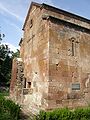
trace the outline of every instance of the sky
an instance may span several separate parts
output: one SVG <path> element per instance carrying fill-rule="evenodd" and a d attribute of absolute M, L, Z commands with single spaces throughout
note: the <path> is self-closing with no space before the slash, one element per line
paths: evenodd
<path fill-rule="evenodd" d="M 4 44 L 8 44 L 12 51 L 13 50 L 14 50 L 18 48 L 20 46 L 18 45 L 21 38 L 22 36 L 23 38 L 23 33 L 22 29 L 25 19 L 28 10 L 31 2 L 31 0 L 0 0 L 0 32 L 5 34 L 5 38 L 4 36 L 3 41 Z M 35 2 L 41 3 L 45 3 L 59 8 L 67 11 L 78 15 L 84 17 L 88 19 L 90 19 L 90 0 L 32 0 Z"/>

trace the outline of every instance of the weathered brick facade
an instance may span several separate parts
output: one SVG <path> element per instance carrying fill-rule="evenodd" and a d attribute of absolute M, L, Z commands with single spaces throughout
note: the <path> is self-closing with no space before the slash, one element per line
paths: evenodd
<path fill-rule="evenodd" d="M 36 112 L 41 109 L 46 110 L 48 110 L 61 107 L 67 107 L 74 108 L 78 106 L 87 106 L 90 102 L 90 20 L 81 17 L 67 12 L 53 7 L 45 4 L 42 4 L 32 3 L 29 10 L 23 27 L 24 33 L 22 40 L 20 42 L 21 49 L 20 52 L 20 57 L 22 58 L 23 66 L 23 74 L 22 87 L 20 87 L 22 93 L 18 93 L 23 97 L 20 97 L 22 104 L 28 106 L 28 109 L 33 110 L 31 111 Z M 13 78 L 11 82 L 11 85 L 12 83 L 14 78 L 12 77 Z M 13 73 L 12 76 L 14 75 Z"/>

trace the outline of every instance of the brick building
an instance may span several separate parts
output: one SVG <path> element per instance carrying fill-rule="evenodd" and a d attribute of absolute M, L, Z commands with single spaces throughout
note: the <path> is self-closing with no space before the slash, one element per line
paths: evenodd
<path fill-rule="evenodd" d="M 36 112 L 41 109 L 46 110 L 54 109 L 55 108 L 66 107 L 73 108 L 79 106 L 87 106 L 90 102 L 90 20 L 73 14 L 57 8 L 44 4 L 40 4 L 32 2 L 27 15 L 26 18 L 23 28 L 24 33 L 22 38 L 19 44 L 21 48 L 20 49 L 20 58 L 16 59 L 14 59 L 13 64 L 12 73 L 12 77 L 10 89 L 10 95 L 13 99 L 26 106 L 28 106 L 28 109 L 33 110 L 31 111 Z"/>

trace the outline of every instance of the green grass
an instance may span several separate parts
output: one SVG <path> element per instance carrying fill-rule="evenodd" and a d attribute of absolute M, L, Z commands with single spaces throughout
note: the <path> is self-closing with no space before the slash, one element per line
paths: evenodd
<path fill-rule="evenodd" d="M 1 94 L 0 97 L 0 120 L 19 120 L 20 110 L 20 106 L 17 104 L 16 104 L 12 101 L 8 99 L 4 99 L 6 98 Z"/>

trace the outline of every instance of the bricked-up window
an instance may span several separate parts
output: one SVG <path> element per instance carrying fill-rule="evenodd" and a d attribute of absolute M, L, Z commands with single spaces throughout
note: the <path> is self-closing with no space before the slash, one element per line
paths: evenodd
<path fill-rule="evenodd" d="M 28 88 L 31 88 L 31 82 L 28 82 Z"/>
<path fill-rule="evenodd" d="M 30 23 L 30 29 L 33 25 L 33 20 L 31 18 Z"/>

